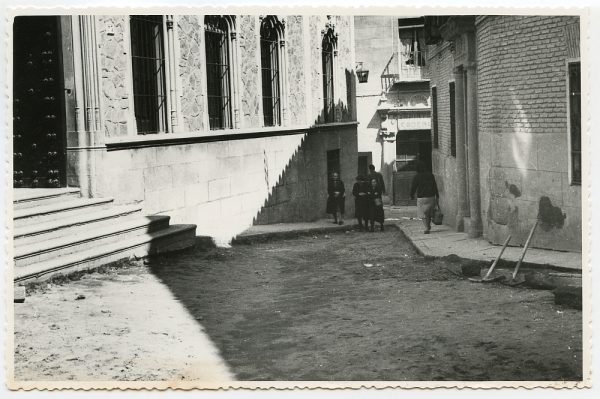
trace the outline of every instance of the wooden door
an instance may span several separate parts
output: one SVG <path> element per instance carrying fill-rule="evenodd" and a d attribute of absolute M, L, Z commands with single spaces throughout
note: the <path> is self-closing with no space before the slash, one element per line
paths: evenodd
<path fill-rule="evenodd" d="M 13 159 L 14 163 L 13 180 L 14 187 L 59 187 L 65 184 L 66 176 L 65 154 L 64 103 L 62 75 L 59 17 L 53 16 L 19 16 L 14 19 L 13 52 Z"/>

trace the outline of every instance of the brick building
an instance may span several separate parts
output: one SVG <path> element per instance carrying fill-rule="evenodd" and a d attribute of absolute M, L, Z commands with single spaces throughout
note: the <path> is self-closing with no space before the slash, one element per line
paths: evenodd
<path fill-rule="evenodd" d="M 368 81 L 357 86 L 359 171 L 365 173 L 368 164 L 372 163 L 382 174 L 385 180 L 388 202 L 404 205 L 415 202 L 410 200 L 410 185 L 416 170 L 415 159 L 420 158 L 430 165 L 431 141 L 430 95 L 428 69 L 426 61 L 427 46 L 424 41 L 424 17 L 375 16 L 354 16 L 356 61 L 361 64 L 363 69 L 369 70 L 370 77 Z"/>
<path fill-rule="evenodd" d="M 474 237 L 482 234 L 492 243 L 502 243 L 508 234 L 512 235 L 512 244 L 523 244 L 538 215 L 542 218 L 533 240 L 533 246 L 560 250 L 581 251 L 581 144 L 579 16 L 452 16 L 448 17 L 426 17 L 426 31 L 429 50 L 428 59 L 431 75 L 432 111 L 433 170 L 438 183 L 446 223 Z"/>
<path fill-rule="evenodd" d="M 226 242 L 252 224 L 314 220 L 325 216 L 327 175 L 338 170 L 345 184 L 351 186 L 356 172 L 357 146 L 354 88 L 353 19 L 345 16 L 275 15 L 101 15 L 93 16 L 18 16 L 14 24 L 14 188 L 79 187 L 84 198 L 112 197 L 115 204 L 140 204 L 145 215 L 168 214 L 174 223 L 196 223 L 198 234 L 211 236 L 220 242 Z M 353 201 L 347 201 L 347 213 L 353 212 Z"/>

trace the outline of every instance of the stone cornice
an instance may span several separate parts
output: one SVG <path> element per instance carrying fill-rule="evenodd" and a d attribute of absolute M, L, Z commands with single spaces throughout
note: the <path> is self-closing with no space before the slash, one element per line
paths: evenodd
<path fill-rule="evenodd" d="M 125 150 L 132 149 L 176 145 L 224 141 L 237 140 L 267 137 L 290 135 L 310 133 L 317 133 L 320 131 L 327 131 L 332 129 L 350 127 L 358 125 L 357 121 L 347 122 L 331 123 L 314 125 L 309 127 L 305 126 L 280 127 L 270 128 L 233 129 L 223 130 L 214 130 L 206 132 L 174 134 L 167 134 L 128 136 L 118 140 L 108 141 L 105 144 L 107 151 Z"/>

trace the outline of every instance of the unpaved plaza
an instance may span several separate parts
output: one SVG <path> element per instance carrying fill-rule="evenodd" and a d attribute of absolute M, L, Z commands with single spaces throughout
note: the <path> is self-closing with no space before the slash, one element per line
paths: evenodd
<path fill-rule="evenodd" d="M 469 282 L 457 274 L 457 265 L 441 260 L 426 260 L 416 253 L 398 231 L 389 229 L 385 232 L 365 233 L 354 232 L 323 234 L 228 248 L 199 249 L 152 259 L 146 267 L 139 262 L 121 268 L 84 275 L 81 279 L 57 285 L 48 285 L 31 292 L 24 304 L 15 304 L 15 376 L 17 380 L 188 380 L 192 379 L 296 380 L 581 380 L 582 324 L 581 311 L 555 305 L 550 291 Z"/>

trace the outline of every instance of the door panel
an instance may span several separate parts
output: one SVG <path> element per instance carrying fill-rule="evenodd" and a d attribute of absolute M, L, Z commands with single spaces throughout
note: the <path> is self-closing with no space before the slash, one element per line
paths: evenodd
<path fill-rule="evenodd" d="M 64 100 L 62 90 L 59 20 L 56 16 L 17 16 L 14 21 L 13 72 L 13 135 L 14 187 L 59 187 L 64 184 L 66 175 L 64 137 Z"/>
<path fill-rule="evenodd" d="M 335 172 L 340 173 L 340 149 L 336 149 L 334 150 L 327 151 L 327 170 L 328 178 L 330 178 L 332 173 Z"/>

